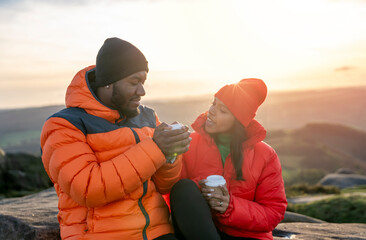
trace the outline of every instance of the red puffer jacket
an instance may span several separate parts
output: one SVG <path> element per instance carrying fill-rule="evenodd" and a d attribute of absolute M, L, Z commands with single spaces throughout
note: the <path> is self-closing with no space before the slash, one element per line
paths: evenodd
<path fill-rule="evenodd" d="M 81 239 L 118 239 L 143 240 L 152 239 L 174 232 L 169 220 L 169 209 L 161 195 L 167 193 L 178 180 L 181 169 L 181 156 L 172 164 L 167 164 L 164 155 L 152 139 L 154 129 L 159 123 L 154 110 L 140 105 L 140 114 L 134 118 L 122 120 L 117 110 L 110 109 L 101 103 L 94 95 L 90 88 L 89 81 L 93 78 L 94 66 L 90 66 L 78 72 L 69 86 L 66 95 L 66 104 L 67 108 L 53 115 L 45 122 L 41 136 L 42 158 L 45 169 L 53 183 L 59 198 L 59 212 L 58 217 L 62 239 L 72 240 Z"/>
<path fill-rule="evenodd" d="M 243 155 L 244 159 L 242 169 L 244 181 L 236 179 L 234 167 L 229 154 L 223 167 L 220 153 L 218 147 L 210 136 L 204 132 L 203 126 L 207 118 L 207 112 L 200 115 L 192 125 L 195 132 L 191 134 L 192 139 L 189 150 L 183 156 L 183 166 L 181 178 L 189 178 L 196 182 L 209 176 L 215 174 L 224 176 L 230 196 L 230 201 L 229 206 L 225 213 L 221 214 L 214 214 L 214 220 L 218 228 L 222 231 L 232 236 L 253 238 L 260 239 L 273 239 L 272 231 L 283 218 L 287 204 L 281 170 L 280 162 L 274 150 L 262 141 L 265 137 L 266 133 L 264 129 L 257 121 L 253 120 L 247 128 L 249 139 L 243 143 L 244 151 Z"/>

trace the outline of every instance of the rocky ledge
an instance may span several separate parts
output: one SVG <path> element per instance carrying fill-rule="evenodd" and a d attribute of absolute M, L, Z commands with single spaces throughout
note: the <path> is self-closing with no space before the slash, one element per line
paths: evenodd
<path fill-rule="evenodd" d="M 57 218 L 58 208 L 58 198 L 53 188 L 50 188 L 39 193 L 17 198 L 8 198 L 0 200 L 0 239 L 13 240 L 38 240 L 42 239 L 47 240 L 60 239 L 59 232 L 59 226 Z"/>
<path fill-rule="evenodd" d="M 57 207 L 58 199 L 53 187 L 39 193 L 19 198 L 0 199 L 0 239 L 13 240 L 56 240 L 60 239 L 57 217 L 58 208 Z M 286 212 L 284 221 L 278 225 L 274 232 L 275 240 L 286 239 L 321 240 L 330 239 L 347 240 L 352 239 L 356 240 L 366 239 L 366 224 L 340 224 L 326 223 L 320 220 L 293 213 Z"/>
<path fill-rule="evenodd" d="M 295 223 L 280 223 L 276 228 L 273 233 L 275 240 L 286 239 L 291 239 L 314 240 L 328 240 L 332 239 L 343 240 L 361 240 L 366 239 L 366 224 L 353 224 L 344 223 L 340 224 L 330 223 L 303 223 L 297 222 Z"/>

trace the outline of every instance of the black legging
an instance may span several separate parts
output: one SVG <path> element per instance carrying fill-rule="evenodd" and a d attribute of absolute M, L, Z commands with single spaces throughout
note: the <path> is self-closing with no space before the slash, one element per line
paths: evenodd
<path fill-rule="evenodd" d="M 167 234 L 165 235 L 164 235 L 154 239 L 152 240 L 179 240 L 173 235 L 175 234 Z"/>
<path fill-rule="evenodd" d="M 238 240 L 253 239 L 251 238 L 243 238 L 230 236 L 217 230 L 212 218 L 210 207 L 197 186 L 192 180 L 187 179 L 183 179 L 176 183 L 170 192 L 170 200 L 173 224 L 175 231 L 175 236 L 180 240 L 219 240 L 221 239 L 226 240 Z"/>

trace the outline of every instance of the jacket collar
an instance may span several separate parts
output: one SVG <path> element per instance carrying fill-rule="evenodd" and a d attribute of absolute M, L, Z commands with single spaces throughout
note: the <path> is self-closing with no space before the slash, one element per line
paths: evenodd
<path fill-rule="evenodd" d="M 76 74 L 67 89 L 66 95 L 65 99 L 66 107 L 76 107 L 84 109 L 89 114 L 103 118 L 113 123 L 122 117 L 117 110 L 109 108 L 100 101 L 93 92 L 90 86 L 88 78 L 88 73 L 95 70 L 95 65 L 92 65 L 81 70 Z"/>
<path fill-rule="evenodd" d="M 249 124 L 246 129 L 247 130 L 248 140 L 247 140 L 243 143 L 245 148 L 246 147 L 251 147 L 255 145 L 255 144 L 264 140 L 266 136 L 266 131 L 262 125 L 260 123 L 253 119 Z M 207 119 L 207 112 L 205 112 L 198 116 L 194 123 L 191 125 L 194 131 L 195 131 L 209 141 L 211 138 L 209 134 L 205 132 L 204 127 L 205 123 Z"/>

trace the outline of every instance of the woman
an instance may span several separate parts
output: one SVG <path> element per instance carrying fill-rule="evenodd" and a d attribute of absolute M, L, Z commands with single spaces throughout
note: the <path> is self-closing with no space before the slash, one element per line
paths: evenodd
<path fill-rule="evenodd" d="M 258 108 L 266 98 L 267 88 L 264 82 L 259 79 L 244 79 L 237 83 L 225 86 L 218 91 L 208 112 L 201 114 L 191 126 L 196 131 L 191 134 L 190 150 L 183 155 L 183 167 L 180 181 L 173 187 L 170 197 L 173 222 L 177 238 L 190 240 L 197 239 L 273 239 L 272 231 L 283 218 L 287 204 L 279 159 L 273 149 L 261 140 L 265 139 L 266 131 L 254 118 Z M 212 188 L 205 185 L 206 177 L 210 175 L 222 175 L 226 181 L 226 185 L 221 187 L 222 193 L 212 192 Z"/>

